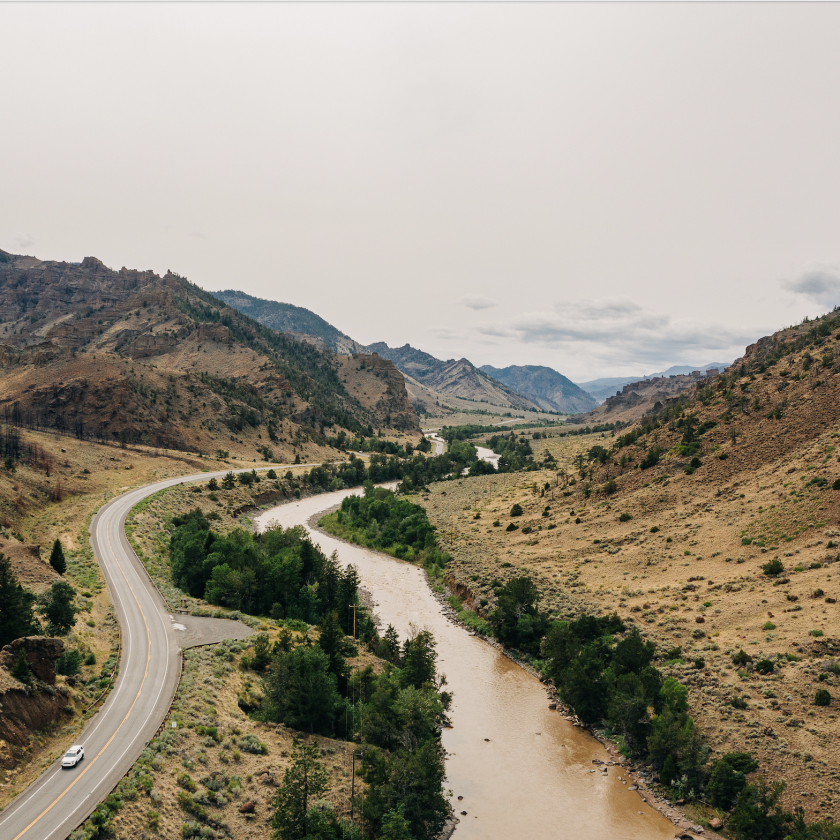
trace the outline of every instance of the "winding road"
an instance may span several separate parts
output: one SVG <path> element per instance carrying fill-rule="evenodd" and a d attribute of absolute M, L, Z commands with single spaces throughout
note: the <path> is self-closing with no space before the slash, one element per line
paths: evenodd
<path fill-rule="evenodd" d="M 105 504 L 94 517 L 90 529 L 92 547 L 104 573 L 122 633 L 122 647 L 116 684 L 98 713 L 93 716 L 76 741 L 85 746 L 85 759 L 75 768 L 63 770 L 57 761 L 0 813 L 0 837 L 4 840 L 63 840 L 91 814 L 133 764 L 162 723 L 178 685 L 180 665 L 180 648 L 171 614 L 130 545 L 123 526 L 130 511 L 138 502 L 158 491 L 182 483 L 223 477 L 227 472 L 203 473 L 161 481 L 124 493 Z"/>

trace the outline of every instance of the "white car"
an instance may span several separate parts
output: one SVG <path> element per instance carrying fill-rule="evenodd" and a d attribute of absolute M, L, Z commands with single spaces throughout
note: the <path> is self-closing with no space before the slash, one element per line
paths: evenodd
<path fill-rule="evenodd" d="M 84 757 L 84 748 L 80 745 L 74 745 L 68 750 L 62 758 L 61 765 L 63 767 L 75 767 Z"/>

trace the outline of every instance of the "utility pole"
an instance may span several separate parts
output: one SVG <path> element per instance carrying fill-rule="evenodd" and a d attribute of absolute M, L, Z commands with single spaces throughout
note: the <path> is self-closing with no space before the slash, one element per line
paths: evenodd
<path fill-rule="evenodd" d="M 348 609 L 353 609 L 353 639 L 356 640 L 356 613 L 357 609 L 362 610 L 368 609 L 363 605 L 350 604 L 352 605 L 348 605 Z"/>
<path fill-rule="evenodd" d="M 353 818 L 354 813 L 355 781 L 355 762 L 357 757 L 357 753 L 354 747 L 352 754 L 351 795 L 351 821 Z M 362 759 L 365 751 L 359 751 L 358 758 Z"/>

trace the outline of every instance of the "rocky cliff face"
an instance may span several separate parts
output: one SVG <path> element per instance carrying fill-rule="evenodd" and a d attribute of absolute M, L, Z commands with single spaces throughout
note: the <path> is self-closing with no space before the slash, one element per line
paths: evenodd
<path fill-rule="evenodd" d="M 0 651 L 0 766 L 12 768 L 28 746 L 32 735 L 61 719 L 68 702 L 68 690 L 64 687 L 55 688 L 56 673 L 54 664 L 64 650 L 64 642 L 59 639 L 38 636 L 19 639 L 12 642 Z M 22 683 L 11 676 L 10 671 L 21 650 L 25 653 L 34 677 L 30 685 Z"/>
<path fill-rule="evenodd" d="M 416 428 L 418 423 L 416 412 L 409 400 L 403 375 L 390 360 L 384 359 L 377 354 L 363 354 L 355 353 L 349 357 L 339 357 L 346 360 L 343 369 L 346 373 L 346 384 L 350 392 L 369 408 L 379 425 L 407 431 Z"/>
<path fill-rule="evenodd" d="M 587 414 L 577 415 L 571 422 L 588 424 L 607 423 L 620 421 L 625 423 L 637 420 L 660 404 L 681 394 L 686 393 L 707 382 L 711 382 L 718 374 L 718 370 L 711 370 L 682 375 L 676 375 L 642 380 L 624 385 L 621 391 Z"/>

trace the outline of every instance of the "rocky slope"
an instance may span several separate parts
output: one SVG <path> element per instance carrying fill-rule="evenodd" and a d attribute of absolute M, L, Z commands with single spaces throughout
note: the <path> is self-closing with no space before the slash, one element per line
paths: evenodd
<path fill-rule="evenodd" d="M 465 359 L 442 361 L 423 351 L 414 348 L 407 344 L 399 348 L 391 348 L 384 341 L 370 345 L 369 350 L 393 362 L 398 369 L 431 391 L 447 396 L 464 398 L 497 406 L 527 409 L 538 408 L 535 402 L 518 393 L 503 383 L 496 380 Z"/>
<path fill-rule="evenodd" d="M 60 639 L 39 636 L 17 639 L 0 650 L 0 767 L 11 768 L 29 746 L 31 734 L 50 726 L 66 717 L 65 708 L 68 703 L 69 692 L 63 687 L 55 688 L 56 676 L 55 661 L 64 652 L 64 642 Z M 30 684 L 25 684 L 12 677 L 10 672 L 21 649 L 25 654 L 33 675 Z"/>
<path fill-rule="evenodd" d="M 674 365 L 666 370 L 641 376 L 607 377 L 577 383 L 579 387 L 591 394 L 600 403 L 619 392 L 624 386 L 635 382 L 657 378 L 667 378 L 673 376 L 691 374 L 695 372 L 702 373 L 714 368 L 723 371 L 728 367 L 730 363 L 711 363 L 701 366 Z"/>
<path fill-rule="evenodd" d="M 482 365 L 480 370 L 525 396 L 544 410 L 561 412 L 570 414 L 590 411 L 598 405 L 597 399 L 563 375 L 549 367 L 533 365 L 498 368 L 488 365 Z"/>
<path fill-rule="evenodd" d="M 236 290 L 224 290 L 212 293 L 215 297 L 258 322 L 279 332 L 287 333 L 300 340 L 309 342 L 322 349 L 328 349 L 338 354 L 347 355 L 367 352 L 365 347 L 310 310 L 290 304 L 258 298 Z"/>
<path fill-rule="evenodd" d="M 620 422 L 625 423 L 637 421 L 646 414 L 657 409 L 666 401 L 692 389 L 718 375 L 719 370 L 715 368 L 705 371 L 699 371 L 688 374 L 646 379 L 624 385 L 619 393 L 606 399 L 604 403 L 585 414 L 572 418 L 570 422 L 588 425 Z"/>
<path fill-rule="evenodd" d="M 378 392 L 380 400 L 363 402 L 346 388 L 341 375 L 349 359 L 295 340 L 256 323 L 174 273 L 159 277 L 150 271 L 112 270 L 90 256 L 79 264 L 46 261 L 0 253 L 0 420 L 19 426 L 54 429 L 103 440 L 119 440 L 163 447 L 210 451 L 229 448 L 231 442 L 257 451 L 267 445 L 284 454 L 291 454 L 307 441 L 319 441 L 341 429 L 358 433 L 385 426 L 416 433 L 419 425 L 399 374 L 384 376 L 369 367 L 360 373 L 359 391 Z"/>

